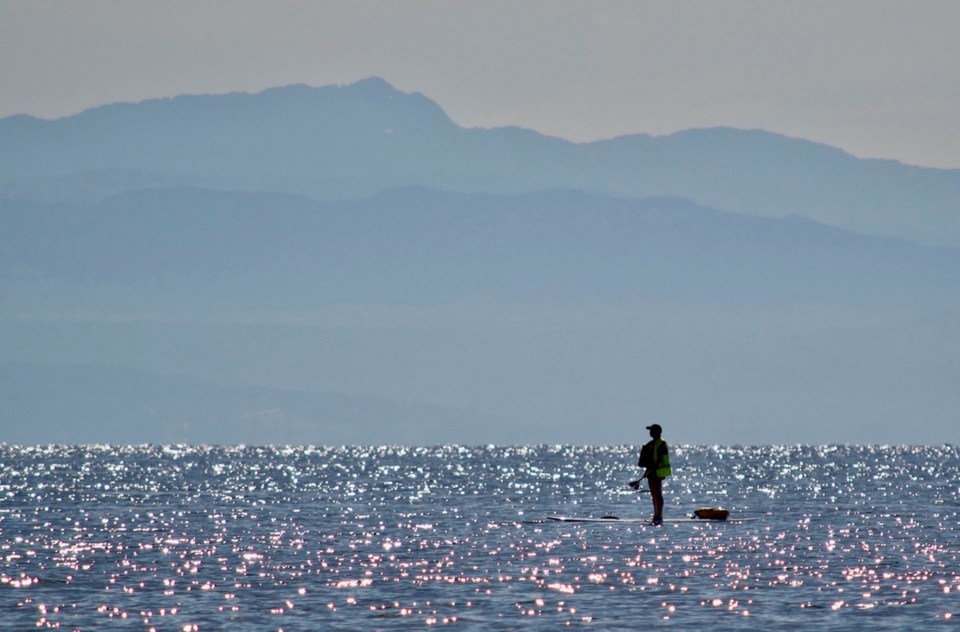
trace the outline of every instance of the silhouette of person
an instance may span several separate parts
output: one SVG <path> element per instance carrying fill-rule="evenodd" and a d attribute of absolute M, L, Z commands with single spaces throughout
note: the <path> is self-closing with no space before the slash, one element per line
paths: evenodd
<path fill-rule="evenodd" d="M 661 438 L 662 428 L 658 423 L 646 427 L 650 434 L 651 440 L 642 447 L 638 463 L 639 467 L 646 468 L 642 477 L 647 479 L 651 494 L 654 513 L 652 522 L 656 525 L 662 524 L 664 503 L 662 488 L 663 479 L 671 475 L 668 444 Z"/>

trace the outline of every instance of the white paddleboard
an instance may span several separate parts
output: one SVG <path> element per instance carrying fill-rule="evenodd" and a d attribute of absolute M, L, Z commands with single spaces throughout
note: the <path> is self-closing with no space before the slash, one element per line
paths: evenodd
<path fill-rule="evenodd" d="M 560 522 L 579 523 L 617 523 L 640 524 L 653 525 L 652 520 L 648 518 L 624 518 L 609 516 L 611 517 L 586 517 L 564 516 L 548 516 L 549 520 Z M 716 519 L 686 518 L 677 518 L 671 519 L 663 519 L 663 523 L 735 523 L 748 522 L 756 520 L 758 518 L 738 518 Z"/>

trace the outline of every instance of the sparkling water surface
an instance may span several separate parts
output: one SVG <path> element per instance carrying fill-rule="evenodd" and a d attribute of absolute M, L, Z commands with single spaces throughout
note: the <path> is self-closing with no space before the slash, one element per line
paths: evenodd
<path fill-rule="evenodd" d="M 651 514 L 649 495 L 633 493 L 625 484 L 637 475 L 635 447 L 524 447 L 348 448 L 140 446 L 0 447 L 0 618 L 7 629 L 305 630 L 418 629 L 435 626 L 486 629 L 554 629 L 565 627 L 605 630 L 671 627 L 729 629 L 929 629 L 960 624 L 960 451 L 954 447 L 672 447 L 675 475 L 665 483 L 666 518 L 684 517 L 700 506 L 725 506 L 734 517 L 758 518 L 744 523 L 595 524 L 546 522 L 547 515 L 646 517 Z"/>

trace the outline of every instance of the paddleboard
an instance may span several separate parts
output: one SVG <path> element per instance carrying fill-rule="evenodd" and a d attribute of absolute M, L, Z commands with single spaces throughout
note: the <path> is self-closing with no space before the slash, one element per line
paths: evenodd
<path fill-rule="evenodd" d="M 549 520 L 560 522 L 577 523 L 627 523 L 653 525 L 652 521 L 648 518 L 623 518 L 611 516 L 605 517 L 587 517 L 565 516 L 548 516 Z M 716 519 L 690 518 L 668 518 L 663 520 L 663 523 L 737 523 L 756 521 L 758 518 L 738 518 Z"/>

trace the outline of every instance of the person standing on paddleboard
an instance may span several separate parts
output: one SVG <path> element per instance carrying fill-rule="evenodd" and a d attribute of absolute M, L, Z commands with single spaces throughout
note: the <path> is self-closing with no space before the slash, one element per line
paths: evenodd
<path fill-rule="evenodd" d="M 639 467 L 646 468 L 641 480 L 646 477 L 651 494 L 654 512 L 653 523 L 658 525 L 662 524 L 664 503 L 662 491 L 662 481 L 671 474 L 668 444 L 661 438 L 662 428 L 658 423 L 646 427 L 652 439 L 642 447 L 638 463 Z"/>

